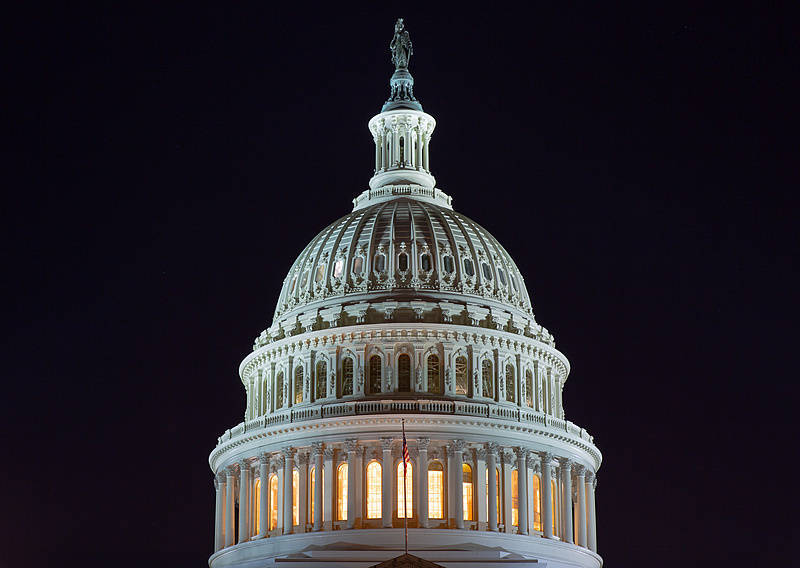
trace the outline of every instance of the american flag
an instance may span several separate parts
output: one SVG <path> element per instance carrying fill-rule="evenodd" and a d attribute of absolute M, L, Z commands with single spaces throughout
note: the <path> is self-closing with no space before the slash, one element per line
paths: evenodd
<path fill-rule="evenodd" d="M 402 445 L 402 449 L 404 464 L 404 471 L 406 466 L 406 463 L 410 463 L 410 459 L 409 452 L 406 439 L 404 427 L 404 419 L 402 422 L 402 432 L 403 438 Z"/>

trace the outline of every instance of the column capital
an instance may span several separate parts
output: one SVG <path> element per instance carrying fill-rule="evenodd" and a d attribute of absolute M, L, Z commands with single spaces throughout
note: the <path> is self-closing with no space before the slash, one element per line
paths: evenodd
<path fill-rule="evenodd" d="M 453 440 L 453 442 L 452 446 L 455 452 L 463 453 L 464 449 L 466 448 L 466 444 L 464 440 L 462 439 L 455 439 L 457 440 Z"/>
<path fill-rule="evenodd" d="M 502 450 L 499 454 L 500 460 L 503 465 L 513 464 L 513 454 L 511 454 L 504 450 Z"/>
<path fill-rule="evenodd" d="M 583 465 L 579 464 L 574 464 L 574 469 L 576 476 L 581 477 L 585 476 L 586 470 L 586 469 Z"/>
<path fill-rule="evenodd" d="M 585 482 L 588 483 L 595 483 L 596 486 L 596 474 L 587 468 L 586 467 L 585 476 Z"/>
<path fill-rule="evenodd" d="M 540 456 L 541 463 L 543 467 L 547 465 L 549 466 L 553 460 L 554 457 L 552 453 L 548 452 L 542 452 L 541 451 Z"/>
<path fill-rule="evenodd" d="M 335 451 L 333 447 L 328 447 L 324 449 L 324 453 L 323 453 L 325 461 L 326 460 L 332 460 L 334 456 Z"/>
<path fill-rule="evenodd" d="M 476 449 L 476 456 L 478 460 L 485 461 L 487 456 L 487 449 L 482 447 L 480 447 Z"/>
<path fill-rule="evenodd" d="M 427 451 L 429 447 L 430 442 L 429 438 L 424 437 L 422 438 L 418 438 L 417 443 L 417 447 L 419 451 Z"/>
<path fill-rule="evenodd" d="M 216 491 L 219 491 L 221 483 L 220 480 L 219 482 L 216 476 L 213 479 L 213 484 Z"/>
<path fill-rule="evenodd" d="M 224 470 L 223 470 L 219 472 L 218 472 L 215 478 L 220 484 L 225 484 L 226 482 L 226 476 L 224 472 Z"/>
<path fill-rule="evenodd" d="M 323 442 L 313 442 L 312 445 L 312 455 L 315 457 L 319 455 L 322 455 L 324 451 L 324 446 Z"/>
<path fill-rule="evenodd" d="M 567 458 L 562 458 L 559 460 L 561 466 L 564 470 L 565 472 L 569 472 L 571 468 L 575 465 L 575 462 Z"/>
<path fill-rule="evenodd" d="M 393 438 L 388 437 L 384 437 L 380 439 L 382 451 L 387 452 L 385 451 L 390 451 L 392 450 L 392 446 L 394 441 Z"/>
<path fill-rule="evenodd" d="M 514 451 L 516 455 L 519 459 L 527 459 L 529 451 L 528 449 L 522 446 L 514 448 Z"/>
<path fill-rule="evenodd" d="M 248 459 L 243 459 L 238 462 L 240 472 L 243 472 L 250 468 L 250 464 Z"/>
<path fill-rule="evenodd" d="M 282 469 L 285 464 L 286 458 L 283 453 L 279 454 L 278 454 L 275 461 L 277 468 Z"/>
<path fill-rule="evenodd" d="M 486 445 L 487 454 L 491 454 L 496 456 L 498 453 L 499 448 L 498 444 L 494 442 L 491 442 Z"/>
<path fill-rule="evenodd" d="M 344 443 L 347 453 L 356 452 L 358 448 L 358 440 L 355 438 L 349 438 L 351 439 L 346 439 Z"/>
<path fill-rule="evenodd" d="M 309 454 L 305 452 L 302 452 L 297 454 L 297 463 L 301 466 L 307 466 L 309 459 Z"/>
<path fill-rule="evenodd" d="M 260 465 L 267 465 L 268 467 L 270 460 L 270 455 L 266 453 L 263 453 L 259 455 L 259 461 Z"/>
<path fill-rule="evenodd" d="M 290 446 L 286 446 L 281 449 L 281 453 L 284 458 L 286 459 L 290 459 L 294 456 L 295 450 L 294 448 Z"/>
<path fill-rule="evenodd" d="M 231 465 L 226 468 L 226 473 L 227 477 L 235 477 L 237 474 L 237 466 L 235 465 Z"/>

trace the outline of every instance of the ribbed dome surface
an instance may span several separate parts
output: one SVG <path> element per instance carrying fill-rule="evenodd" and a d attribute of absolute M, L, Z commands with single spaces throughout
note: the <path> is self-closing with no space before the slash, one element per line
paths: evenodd
<path fill-rule="evenodd" d="M 364 301 L 432 299 L 498 307 L 525 317 L 532 317 L 531 301 L 518 268 L 507 252 L 491 234 L 472 220 L 447 208 L 406 197 L 399 197 L 356 210 L 339 219 L 320 232 L 297 258 L 284 282 L 275 316 L 275 323 L 303 312 L 337 303 Z"/>

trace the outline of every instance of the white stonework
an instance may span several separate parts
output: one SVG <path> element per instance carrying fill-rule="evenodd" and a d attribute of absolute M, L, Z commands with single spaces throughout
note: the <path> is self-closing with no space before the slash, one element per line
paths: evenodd
<path fill-rule="evenodd" d="M 208 460 L 215 477 L 214 552 L 208 561 L 211 568 L 268 566 L 285 561 L 295 566 L 371 566 L 403 553 L 403 523 L 398 496 L 402 419 L 411 452 L 409 552 L 444 566 L 476 566 L 599 567 L 594 490 L 602 456 L 585 429 L 565 419 L 562 391 L 571 369 L 550 333 L 536 322 L 523 276 L 504 248 L 480 225 L 453 210 L 451 197 L 436 187 L 430 169 L 429 143 L 436 122 L 413 96 L 413 79 L 407 69 L 412 47 L 400 21 L 392 45 L 396 67 L 390 99 L 368 125 L 376 145 L 374 173 L 368 188 L 353 200 L 354 210 L 325 228 L 301 253 L 284 282 L 272 325 L 260 334 L 238 370 L 248 398 L 242 422 L 223 433 Z"/>

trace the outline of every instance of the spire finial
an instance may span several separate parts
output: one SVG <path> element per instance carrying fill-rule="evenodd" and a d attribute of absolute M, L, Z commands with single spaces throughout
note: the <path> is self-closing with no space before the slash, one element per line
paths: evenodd
<path fill-rule="evenodd" d="M 403 18 L 398 18 L 395 24 L 395 32 L 389 46 L 391 54 L 391 59 L 395 66 L 395 71 L 390 81 L 390 96 L 383 107 L 381 112 L 399 108 L 422 110 L 422 106 L 415 98 L 413 92 L 413 78 L 408 69 L 409 62 L 413 49 L 409 34 L 405 27 Z"/>

